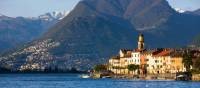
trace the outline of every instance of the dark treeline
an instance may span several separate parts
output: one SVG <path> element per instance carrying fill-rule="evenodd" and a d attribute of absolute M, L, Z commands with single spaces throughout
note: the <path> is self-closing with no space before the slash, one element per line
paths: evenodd
<path fill-rule="evenodd" d="M 16 70 L 14 72 L 14 70 L 2 67 L 0 67 L 0 74 L 9 73 L 15 73 L 13 74 L 18 73 L 78 73 L 76 74 L 81 73 L 87 73 L 87 71 L 80 71 L 75 68 L 67 69 L 63 70 L 61 69 L 56 68 L 58 67 L 50 68 L 52 67 L 46 68 L 43 70 L 22 70 L 24 71 Z"/>

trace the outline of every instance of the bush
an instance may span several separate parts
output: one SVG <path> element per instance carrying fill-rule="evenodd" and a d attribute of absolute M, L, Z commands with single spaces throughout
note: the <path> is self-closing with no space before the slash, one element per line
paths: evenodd
<path fill-rule="evenodd" d="M 96 65 L 94 68 L 95 71 L 97 72 L 106 71 L 107 70 L 107 66 L 105 65 Z"/>

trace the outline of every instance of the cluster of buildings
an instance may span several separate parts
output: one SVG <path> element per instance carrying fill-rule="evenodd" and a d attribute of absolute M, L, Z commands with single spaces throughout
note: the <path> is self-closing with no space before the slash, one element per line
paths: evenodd
<path fill-rule="evenodd" d="M 143 34 L 140 34 L 138 40 L 138 48 L 133 50 L 128 50 L 122 49 L 119 51 L 119 55 L 117 56 L 112 57 L 109 61 L 109 70 L 115 73 L 116 74 L 129 74 L 130 72 L 127 67 L 130 65 L 139 65 L 139 69 L 135 70 L 138 72 L 132 72 L 135 74 L 139 74 L 137 73 L 144 74 L 160 74 L 171 73 L 182 72 L 186 71 L 186 67 L 185 69 L 183 62 L 182 64 L 183 59 L 182 54 L 177 52 L 177 50 L 173 49 L 166 49 L 168 48 L 162 49 L 154 49 L 148 50 L 144 48 L 145 44 L 144 43 L 144 38 Z"/>
<path fill-rule="evenodd" d="M 21 57 L 24 57 L 20 59 L 22 60 L 21 61 L 15 62 L 13 63 L 19 64 L 20 67 L 17 68 L 17 70 L 22 71 L 30 70 L 33 71 L 44 71 L 46 67 L 48 67 L 52 65 L 53 64 L 55 64 L 55 60 L 54 60 L 52 55 L 47 51 L 49 50 L 47 49 L 52 48 L 60 45 L 59 44 L 58 42 L 54 42 L 50 39 L 46 40 L 43 41 L 39 42 L 38 42 L 35 44 L 20 51 L 13 54 L 12 55 L 11 57 L 16 57 L 16 56 L 20 57 L 20 55 L 22 55 Z M 25 60 L 22 59 L 26 58 L 25 59 Z"/>

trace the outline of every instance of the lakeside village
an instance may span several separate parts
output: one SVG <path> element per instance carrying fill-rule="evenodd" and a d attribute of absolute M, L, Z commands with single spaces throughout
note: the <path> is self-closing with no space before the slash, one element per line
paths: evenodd
<path fill-rule="evenodd" d="M 200 74 L 199 76 L 200 70 L 200 53 L 199 49 L 195 48 L 174 49 L 168 48 L 157 49 L 153 49 L 149 50 L 145 49 L 144 37 L 141 33 L 138 38 L 138 48 L 133 50 L 130 50 L 122 49 L 119 51 L 119 55 L 112 57 L 106 65 L 96 65 L 94 68 L 95 72 L 90 76 L 93 78 L 132 78 L 149 80 L 153 79 L 172 80 L 176 79 L 177 80 L 200 80 Z"/>

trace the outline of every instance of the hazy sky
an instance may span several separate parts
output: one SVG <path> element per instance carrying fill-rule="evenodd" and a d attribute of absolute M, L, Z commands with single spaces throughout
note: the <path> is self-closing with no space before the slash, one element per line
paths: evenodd
<path fill-rule="evenodd" d="M 19 16 L 32 17 L 37 16 L 41 14 L 43 14 L 47 12 L 60 11 L 68 11 L 72 10 L 75 5 L 76 5 L 79 0 L 0 0 L 0 13 L 5 15 L 15 17 L 15 16 Z M 200 0 L 168 0 L 172 7 L 181 8 L 185 10 L 194 10 L 198 8 L 200 8 Z"/>
<path fill-rule="evenodd" d="M 200 0 L 167 0 L 170 4 L 171 6 L 176 8 L 180 8 L 184 10 L 195 10 L 200 8 Z"/>

